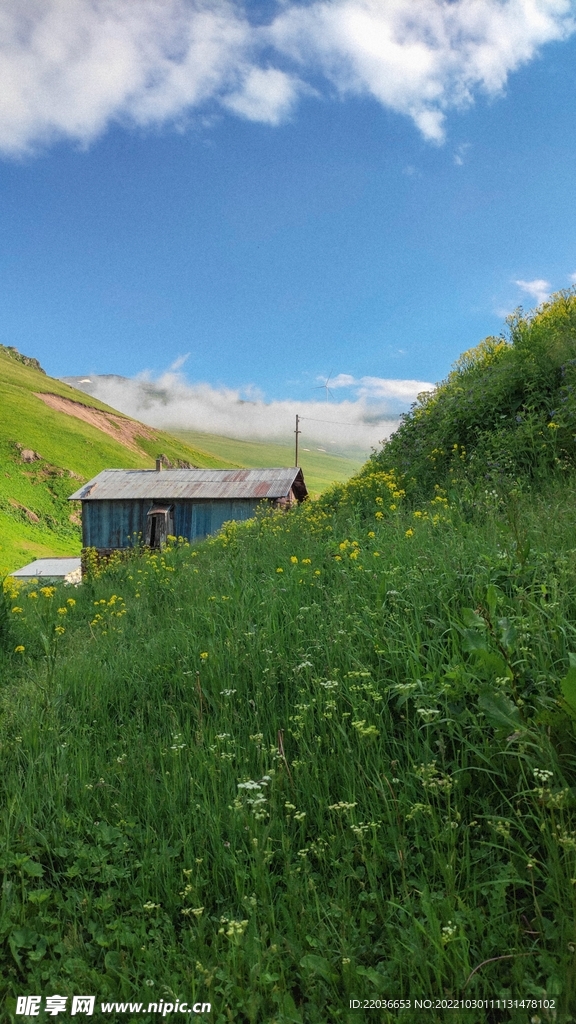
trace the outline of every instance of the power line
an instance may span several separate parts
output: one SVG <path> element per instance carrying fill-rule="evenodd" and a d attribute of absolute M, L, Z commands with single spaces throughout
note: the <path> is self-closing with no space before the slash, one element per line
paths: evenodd
<path fill-rule="evenodd" d="M 326 423 L 340 426 L 353 427 L 360 427 L 364 428 L 373 426 L 377 427 L 380 423 L 395 422 L 394 418 L 387 418 L 383 420 L 372 423 L 357 423 L 346 421 L 333 421 L 311 417 L 305 417 L 299 416 L 299 422 L 308 421 Z"/>

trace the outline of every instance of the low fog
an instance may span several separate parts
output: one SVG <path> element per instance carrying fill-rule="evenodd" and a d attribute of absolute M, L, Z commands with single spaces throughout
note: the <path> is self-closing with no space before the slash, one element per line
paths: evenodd
<path fill-rule="evenodd" d="M 129 379 L 114 375 L 94 375 L 64 378 L 67 382 L 127 415 L 159 429 L 200 431 L 241 439 L 293 443 L 296 413 L 300 416 L 301 444 L 303 448 L 321 445 L 332 451 L 356 450 L 366 453 L 376 447 L 397 428 L 400 413 L 408 408 L 420 392 L 432 389 L 432 385 L 426 382 L 365 377 L 358 380 L 344 373 L 317 385 L 316 396 L 311 400 L 279 400 L 267 402 L 249 387 L 241 391 L 202 383 L 191 383 L 174 367 L 154 380 L 148 373 Z M 339 401 L 334 395 L 342 388 L 351 396 Z"/>

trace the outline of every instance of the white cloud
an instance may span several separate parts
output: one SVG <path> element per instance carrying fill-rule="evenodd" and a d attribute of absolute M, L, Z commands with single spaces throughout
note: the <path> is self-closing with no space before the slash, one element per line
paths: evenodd
<path fill-rule="evenodd" d="M 0 8 L 0 152 L 17 155 L 61 136 L 86 145 L 114 121 L 142 126 L 183 121 L 191 110 L 216 103 L 245 118 L 275 125 L 290 116 L 299 95 L 324 79 L 339 94 L 369 95 L 385 106 L 412 119 L 427 139 L 442 141 L 447 110 L 471 103 L 478 89 L 493 95 L 503 90 L 509 74 L 534 57 L 541 45 L 566 38 L 574 29 L 573 0 L 371 0 L 313 0 L 307 4 L 284 0 L 269 25 L 252 24 L 239 0 L 4 0 Z"/>
<path fill-rule="evenodd" d="M 421 391 L 431 389 L 433 385 L 418 381 L 391 380 L 374 377 L 357 378 L 339 373 L 334 386 L 353 388 L 353 399 L 326 402 L 324 398 L 311 401 L 281 400 L 267 402 L 250 386 L 242 391 L 223 387 L 217 388 L 205 383 L 189 384 L 178 371 L 172 368 L 155 380 L 145 373 L 133 379 L 93 375 L 88 378 L 90 394 L 123 412 L 152 426 L 167 429 L 177 428 L 222 434 L 230 437 L 292 442 L 296 413 L 302 418 L 303 435 L 310 441 L 347 448 L 356 447 L 366 451 L 382 442 L 398 426 L 398 414 L 407 408 Z M 79 383 L 80 379 L 67 378 L 71 382 Z"/>
<path fill-rule="evenodd" d="M 248 71 L 239 90 L 223 99 L 225 106 L 232 111 L 250 120 L 263 122 L 275 126 L 286 119 L 294 107 L 301 85 L 296 78 L 274 68 L 262 69 L 253 66 Z"/>
<path fill-rule="evenodd" d="M 470 147 L 471 143 L 461 143 L 456 149 L 454 156 L 454 164 L 461 167 L 464 163 L 467 151 Z"/>
<path fill-rule="evenodd" d="M 513 282 L 534 299 L 538 305 L 548 300 L 550 296 L 551 283 L 543 279 L 535 279 L 531 281 L 517 280 Z"/>
<path fill-rule="evenodd" d="M 569 280 L 574 284 L 576 284 L 576 271 L 575 273 L 571 273 L 569 276 Z"/>
<path fill-rule="evenodd" d="M 421 393 L 433 390 L 434 384 L 417 380 L 387 379 L 369 376 L 365 376 L 359 379 L 357 393 L 359 397 L 378 398 L 399 403 L 403 405 L 412 403 Z"/>
<path fill-rule="evenodd" d="M 367 94 L 393 110 L 411 117 L 425 137 L 441 142 L 446 109 L 469 104 L 478 88 L 493 96 L 504 88 L 508 74 L 533 57 L 538 47 L 551 40 L 564 38 L 574 29 L 571 0 L 453 0 L 449 3 L 438 0 L 327 0 L 306 5 L 288 4 L 270 28 L 270 35 L 277 48 L 297 61 L 301 67 L 322 71 L 340 93 Z"/>

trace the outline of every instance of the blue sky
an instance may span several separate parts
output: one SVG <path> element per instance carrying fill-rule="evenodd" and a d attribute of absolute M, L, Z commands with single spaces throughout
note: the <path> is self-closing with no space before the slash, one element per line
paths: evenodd
<path fill-rule="evenodd" d="M 0 263 L 3 313 L 0 340 L 38 358 L 52 375 L 148 373 L 182 395 L 215 393 L 237 403 L 239 396 L 313 412 L 327 405 L 320 383 L 330 374 L 332 416 L 392 415 L 411 401 L 422 382 L 440 381 L 461 352 L 504 328 L 503 317 L 520 304 L 529 309 L 552 291 L 569 286 L 576 271 L 575 175 L 576 45 L 570 0 L 389 0 L 321 0 L 247 3 L 143 0 L 125 7 L 105 0 L 7 2 L 0 18 Z"/>

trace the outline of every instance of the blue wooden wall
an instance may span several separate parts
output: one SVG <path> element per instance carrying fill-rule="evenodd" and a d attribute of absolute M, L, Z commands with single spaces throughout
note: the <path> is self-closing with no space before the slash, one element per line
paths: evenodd
<path fill-rule="evenodd" d="M 105 548 L 125 548 L 139 542 L 145 536 L 147 512 L 153 505 L 169 503 L 146 500 L 120 499 L 82 502 L 83 547 Z M 196 540 L 218 531 L 225 522 L 231 520 L 246 520 L 255 513 L 259 500 L 240 500 L 188 501 L 173 501 L 174 531 L 176 536 L 191 540 Z"/>

